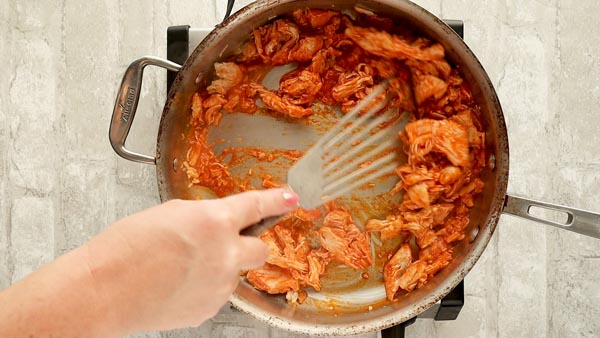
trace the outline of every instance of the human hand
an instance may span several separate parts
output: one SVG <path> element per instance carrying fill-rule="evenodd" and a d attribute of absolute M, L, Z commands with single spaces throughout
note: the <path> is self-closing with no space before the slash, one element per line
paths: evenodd
<path fill-rule="evenodd" d="M 262 266 L 268 254 L 265 244 L 259 238 L 240 236 L 240 230 L 267 217 L 286 213 L 295 209 L 298 204 L 298 196 L 282 188 L 244 193 L 217 200 L 195 201 L 171 201 L 125 218 L 117 222 L 102 234 L 86 244 L 90 269 L 98 294 L 107 298 L 112 305 L 111 315 L 125 333 L 147 330 L 161 330 L 198 325 L 216 314 L 239 283 L 239 271 Z"/>

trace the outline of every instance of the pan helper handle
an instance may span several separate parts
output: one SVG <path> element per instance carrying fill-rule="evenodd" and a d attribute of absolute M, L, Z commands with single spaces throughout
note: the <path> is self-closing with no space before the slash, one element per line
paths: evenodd
<path fill-rule="evenodd" d="M 588 236 L 600 239 L 600 214 L 573 208 L 548 203 L 535 201 L 523 198 L 511 196 L 507 196 L 505 201 L 504 212 L 515 216 L 531 220 Z M 561 214 L 567 218 L 563 221 L 550 220 L 532 212 L 537 209 L 543 209 L 548 210 L 556 214 Z"/>
<path fill-rule="evenodd" d="M 167 60 L 150 56 L 146 56 L 138 59 L 131 63 L 124 74 L 118 93 L 111 121 L 109 133 L 109 137 L 111 145 L 116 153 L 120 156 L 126 159 L 137 162 L 149 164 L 156 164 L 156 159 L 153 157 L 133 152 L 129 150 L 124 146 L 133 121 L 137 107 L 140 95 L 144 68 L 148 65 L 161 67 L 173 71 L 178 71 L 182 66 Z"/>

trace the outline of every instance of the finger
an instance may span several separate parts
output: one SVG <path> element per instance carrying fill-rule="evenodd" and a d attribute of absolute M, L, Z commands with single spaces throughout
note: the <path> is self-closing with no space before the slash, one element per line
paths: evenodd
<path fill-rule="evenodd" d="M 256 237 L 241 236 L 241 240 L 239 245 L 240 253 L 240 270 L 247 270 L 257 268 L 263 266 L 268 256 L 268 249 L 266 245 L 263 241 Z"/>
<path fill-rule="evenodd" d="M 221 200 L 227 204 L 233 217 L 233 221 L 241 229 L 258 222 L 262 219 L 267 217 L 281 215 L 294 210 L 298 207 L 299 196 L 289 189 L 278 188 L 259 191 L 251 191 L 227 197 Z"/>

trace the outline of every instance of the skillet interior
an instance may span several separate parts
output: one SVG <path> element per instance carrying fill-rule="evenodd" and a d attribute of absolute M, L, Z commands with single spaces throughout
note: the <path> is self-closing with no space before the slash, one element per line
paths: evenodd
<path fill-rule="evenodd" d="M 467 239 L 456 246 L 452 262 L 424 286 L 396 302 L 368 311 L 358 308 L 339 309 L 335 316 L 309 306 L 290 307 L 282 297 L 276 297 L 257 291 L 245 282 L 241 284 L 232 298 L 232 303 L 243 311 L 279 327 L 303 333 L 325 335 L 354 334 L 376 330 L 405 321 L 422 312 L 440 299 L 462 280 L 480 256 L 494 231 L 505 197 L 508 173 L 508 146 L 506 130 L 500 104 L 488 77 L 478 61 L 459 36 L 441 21 L 427 11 L 408 1 L 388 0 L 373 1 L 363 0 L 350 3 L 342 0 L 332 0 L 325 2 L 318 0 L 285 0 L 281 1 L 264 1 L 252 4 L 237 13 L 218 26 L 193 52 L 180 71 L 170 92 L 163 112 L 157 143 L 157 173 L 160 196 L 163 201 L 175 198 L 193 198 L 196 194 L 212 197 L 202 192 L 189 190 L 185 175 L 179 167 L 185 156 L 187 148 L 182 136 L 187 130 L 191 97 L 196 90 L 210 82 L 213 71 L 213 64 L 234 51 L 249 35 L 252 27 L 258 27 L 276 16 L 306 7 L 335 9 L 348 12 L 356 5 L 396 19 L 404 25 L 412 26 L 419 33 L 443 44 L 449 61 L 460 69 L 463 76 L 471 85 L 473 93 L 481 109 L 486 130 L 486 145 L 495 158 L 495 170 L 484 170 L 482 176 L 486 186 L 471 212 L 471 223 L 467 234 L 479 227 L 478 235 L 471 244 Z"/>

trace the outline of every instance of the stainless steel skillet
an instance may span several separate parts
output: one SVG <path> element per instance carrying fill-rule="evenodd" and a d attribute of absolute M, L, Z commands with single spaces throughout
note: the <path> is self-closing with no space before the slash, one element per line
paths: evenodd
<path fill-rule="evenodd" d="M 504 212 L 594 237 L 600 237 L 600 218 L 598 214 L 506 195 L 509 165 L 508 139 L 500 103 L 485 71 L 467 46 L 449 27 L 436 17 L 409 1 L 389 0 L 361 0 L 350 3 L 340 0 L 323 1 L 315 0 L 258 1 L 243 9 L 220 25 L 203 41 L 182 66 L 155 58 L 144 58 L 134 61 L 126 72 L 117 100 L 111 125 L 110 140 L 116 152 L 127 159 L 156 165 L 159 190 L 162 200 L 177 198 L 212 197 L 207 190 L 189 188 L 184 174 L 180 169 L 180 163 L 185 157 L 186 145 L 180 135 L 186 133 L 191 95 L 211 80 L 214 62 L 233 51 L 249 34 L 252 28 L 259 26 L 276 16 L 304 7 L 332 8 L 350 12 L 355 5 L 394 17 L 444 45 L 449 59 L 460 68 L 472 87 L 474 96 L 481 107 L 486 128 L 486 144 L 490 150 L 489 167 L 483 175 L 486 186 L 471 214 L 471 226 L 467 231 L 469 238 L 457 246 L 453 262 L 426 285 L 397 302 L 368 311 L 361 307 L 344 309 L 335 316 L 324 314 L 321 310 L 308 306 L 290 307 L 282 298 L 265 295 L 243 282 L 232 299 L 233 304 L 243 311 L 276 326 L 299 332 L 322 335 L 355 334 L 376 330 L 402 322 L 424 311 L 438 301 L 463 279 L 481 255 L 496 227 L 500 214 Z M 132 153 L 125 148 L 125 140 L 136 110 L 142 79 L 142 70 L 147 65 L 155 65 L 179 71 L 164 108 L 158 135 L 156 156 L 148 156 Z M 276 143 L 282 148 L 307 147 L 318 134 L 308 128 L 301 131 L 286 124 L 259 116 L 253 117 L 233 115 L 224 120 L 215 138 L 229 135 L 230 142 L 234 142 L 243 130 L 256 130 L 256 134 L 245 142 L 266 146 Z M 535 208 L 558 210 L 566 215 L 566 221 L 562 223 L 534 215 Z"/>

